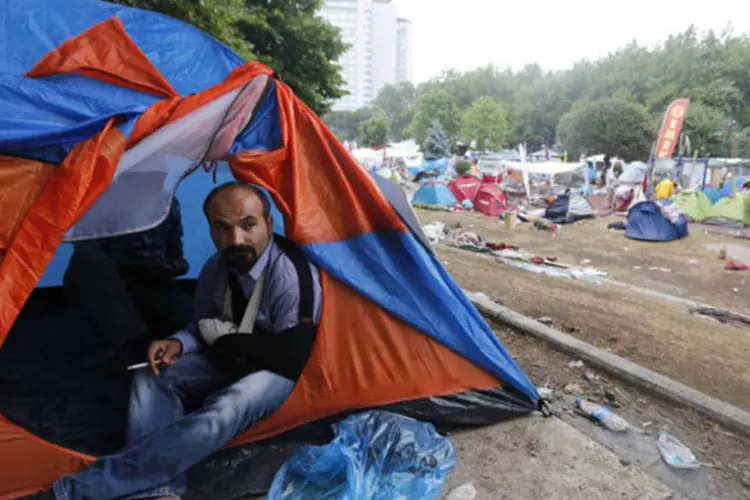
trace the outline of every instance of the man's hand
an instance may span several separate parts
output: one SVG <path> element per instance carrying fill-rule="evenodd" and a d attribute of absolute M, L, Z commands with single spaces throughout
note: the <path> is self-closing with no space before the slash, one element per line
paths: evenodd
<path fill-rule="evenodd" d="M 160 372 L 158 366 L 160 364 L 164 366 L 170 366 L 174 364 L 177 357 L 182 353 L 182 344 L 179 340 L 171 339 L 166 339 L 152 342 L 149 347 L 147 353 L 148 362 L 154 374 L 158 376 Z"/>

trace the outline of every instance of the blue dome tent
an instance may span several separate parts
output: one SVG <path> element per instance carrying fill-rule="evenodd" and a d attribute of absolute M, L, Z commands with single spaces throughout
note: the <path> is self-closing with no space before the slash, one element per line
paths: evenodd
<path fill-rule="evenodd" d="M 677 240 L 688 236 L 688 220 L 677 204 L 669 200 L 642 201 L 629 209 L 627 220 L 627 228 L 624 235 L 628 238 L 643 241 L 664 242 Z"/>
<path fill-rule="evenodd" d="M 457 199 L 449 189 L 444 184 L 438 183 L 428 183 L 419 188 L 415 193 L 412 200 L 412 203 L 422 203 L 430 205 L 454 206 L 458 203 Z"/>

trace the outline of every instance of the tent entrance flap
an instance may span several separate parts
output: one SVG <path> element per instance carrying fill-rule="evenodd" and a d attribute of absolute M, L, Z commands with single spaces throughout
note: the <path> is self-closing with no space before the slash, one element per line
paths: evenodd
<path fill-rule="evenodd" d="M 166 218 L 176 189 L 182 179 L 196 170 L 202 162 L 227 159 L 234 140 L 248 124 L 256 107 L 260 104 L 270 81 L 266 74 L 257 77 L 242 87 L 227 93 L 151 134 L 123 154 L 111 185 L 65 236 L 64 242 L 79 241 L 116 236 L 144 231 L 157 226 Z"/>

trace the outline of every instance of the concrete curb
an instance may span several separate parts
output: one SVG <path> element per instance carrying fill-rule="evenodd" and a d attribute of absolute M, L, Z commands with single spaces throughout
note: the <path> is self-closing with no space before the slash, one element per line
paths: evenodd
<path fill-rule="evenodd" d="M 517 329 L 546 342 L 556 349 L 565 352 L 626 381 L 678 404 L 687 406 L 737 432 L 750 436 L 750 413 L 691 388 L 671 379 L 604 350 L 595 347 L 572 336 L 538 322 L 492 301 L 484 294 L 464 291 L 468 298 L 481 313 L 498 322 Z"/>

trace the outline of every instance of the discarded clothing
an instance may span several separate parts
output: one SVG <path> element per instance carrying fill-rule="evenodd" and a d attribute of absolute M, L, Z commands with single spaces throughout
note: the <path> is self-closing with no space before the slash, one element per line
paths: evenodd
<path fill-rule="evenodd" d="M 726 263 L 724 267 L 725 270 L 739 271 L 744 271 L 748 270 L 748 266 L 742 263 L 739 263 L 731 260 L 727 262 Z"/>
<path fill-rule="evenodd" d="M 627 226 L 625 222 L 619 221 L 618 222 L 614 222 L 609 224 L 607 227 L 608 229 L 617 230 L 621 230 L 623 231 L 627 229 Z"/>

